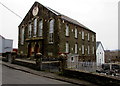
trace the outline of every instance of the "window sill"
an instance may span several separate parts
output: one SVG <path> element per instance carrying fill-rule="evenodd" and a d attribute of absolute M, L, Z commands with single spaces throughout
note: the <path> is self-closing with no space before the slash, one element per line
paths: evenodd
<path fill-rule="evenodd" d="M 49 42 L 49 44 L 53 44 L 53 42 Z"/>
<path fill-rule="evenodd" d="M 67 37 L 71 37 L 69 36 L 64 36 Z"/>
<path fill-rule="evenodd" d="M 73 37 L 76 39 L 78 39 L 78 37 Z"/>

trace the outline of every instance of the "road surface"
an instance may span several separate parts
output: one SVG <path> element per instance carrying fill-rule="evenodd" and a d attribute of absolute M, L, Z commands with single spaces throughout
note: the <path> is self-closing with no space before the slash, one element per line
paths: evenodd
<path fill-rule="evenodd" d="M 5 66 L 2 66 L 2 84 L 71 84 L 69 83 L 56 80 L 43 77 L 35 75 L 28 73 L 13 69 L 10 68 Z"/>

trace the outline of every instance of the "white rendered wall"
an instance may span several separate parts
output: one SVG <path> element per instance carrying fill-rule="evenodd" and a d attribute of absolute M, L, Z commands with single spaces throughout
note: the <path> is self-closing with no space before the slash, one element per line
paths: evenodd
<path fill-rule="evenodd" d="M 105 63 L 104 52 L 104 50 L 101 44 L 99 44 L 97 49 L 96 52 L 96 61 L 97 65 L 100 65 Z"/>
<path fill-rule="evenodd" d="M 0 36 L 0 54 L 3 53 L 7 52 L 11 52 L 13 48 L 13 40 L 5 39 Z"/>
<path fill-rule="evenodd" d="M 5 39 L 4 44 L 4 52 L 11 52 L 13 48 L 13 40 Z"/>

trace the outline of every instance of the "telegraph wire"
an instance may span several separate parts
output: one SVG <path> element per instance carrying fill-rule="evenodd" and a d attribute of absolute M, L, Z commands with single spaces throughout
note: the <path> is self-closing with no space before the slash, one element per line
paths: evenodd
<path fill-rule="evenodd" d="M 2 3 L 0 1 L 0 4 L 6 8 L 8 10 L 14 14 L 21 19 L 23 18 L 16 13 L 10 9 Z"/>

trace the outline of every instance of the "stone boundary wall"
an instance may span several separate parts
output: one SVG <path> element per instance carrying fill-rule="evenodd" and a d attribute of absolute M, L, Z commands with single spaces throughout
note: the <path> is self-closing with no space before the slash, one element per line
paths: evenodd
<path fill-rule="evenodd" d="M 106 86 L 104 85 L 113 86 L 120 86 L 120 79 L 114 78 L 111 76 L 111 77 L 103 75 L 95 74 L 82 71 L 78 71 L 70 69 L 65 69 L 63 75 L 69 77 L 80 79 L 82 79 L 90 82 L 95 83 L 101 86 L 101 85 L 104 86 L 102 85 Z"/>

